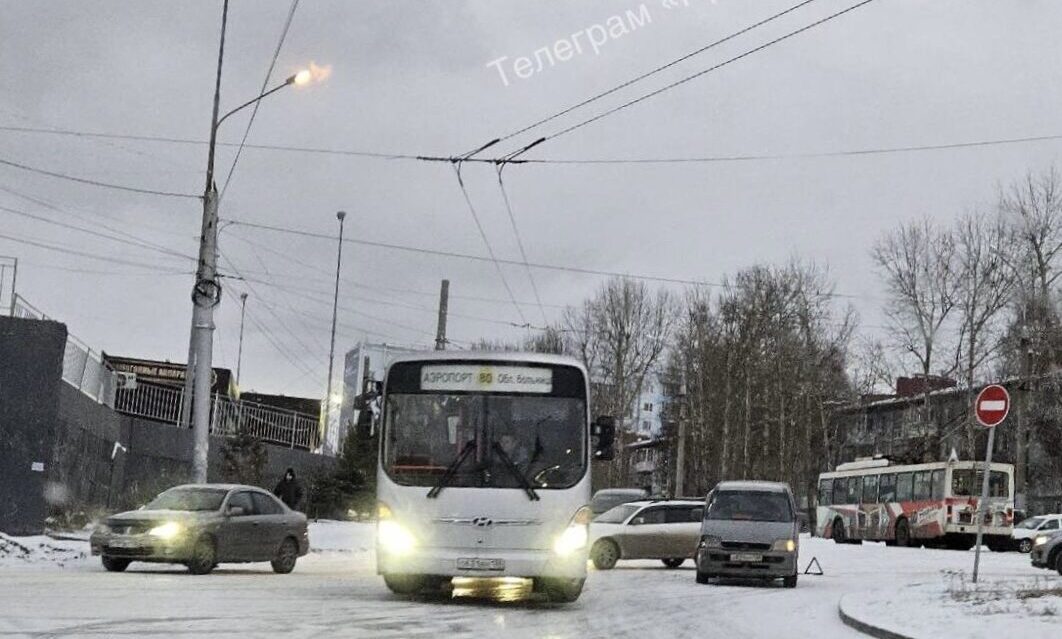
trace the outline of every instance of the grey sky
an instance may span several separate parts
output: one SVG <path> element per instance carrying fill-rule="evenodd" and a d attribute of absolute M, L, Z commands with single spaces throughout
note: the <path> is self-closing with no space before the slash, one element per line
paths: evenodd
<path fill-rule="evenodd" d="M 799 153 L 1059 134 L 1062 3 L 1045 0 L 878 0 L 860 10 L 535 149 L 528 157 L 571 158 L 669 157 Z M 946 222 L 965 209 L 991 203 L 997 185 L 1056 161 L 1062 141 L 974 149 L 874 156 L 681 165 L 514 166 L 505 175 L 528 255 L 533 261 L 713 281 L 755 262 L 781 262 L 794 255 L 826 262 L 868 325 L 880 322 L 880 287 L 867 255 L 875 236 L 898 220 L 928 214 Z M 501 56 L 520 57 L 641 4 L 637 2 L 357 2 L 302 0 L 274 74 L 280 80 L 310 61 L 333 67 L 323 84 L 284 90 L 261 104 L 250 142 L 446 156 L 467 151 L 782 9 L 796 1 L 698 0 L 670 10 L 648 0 L 652 24 L 506 87 L 487 63 Z M 0 124 L 205 139 L 208 132 L 221 1 L 38 2 L 7 0 L 0 3 Z M 485 255 L 449 165 L 245 149 L 220 215 L 332 234 L 336 209 L 348 210 L 347 234 L 376 240 Z M 19 292 L 94 347 L 117 353 L 180 360 L 187 354 L 190 275 L 163 274 L 56 253 L 0 239 L 0 255 L 20 256 Z M 325 378 L 334 243 L 232 227 L 222 231 L 221 251 L 251 277 L 281 285 L 254 283 L 248 312 L 314 374 L 296 368 L 249 322 L 244 355 L 244 388 L 291 394 L 321 394 Z M 359 339 L 428 344 L 434 329 L 433 299 L 440 277 L 450 277 L 454 295 L 507 299 L 492 265 L 346 246 L 344 257 L 340 352 Z M 202 192 L 206 147 L 158 143 L 103 141 L 0 131 L 0 159 L 109 182 L 194 194 Z M 85 226 L 101 223 L 193 255 L 201 212 L 197 200 L 144 196 L 65 182 L 0 166 L 0 186 L 52 203 L 62 214 L 0 190 L 0 205 Z M 223 109 L 256 96 L 290 5 L 288 1 L 232 0 L 222 93 Z M 500 147 L 506 151 L 855 3 L 820 0 L 784 19 Z M 182 261 L 0 211 L 2 233 L 190 272 Z M 466 182 L 498 257 L 520 259 L 491 166 L 466 166 Z M 548 271 L 534 272 L 550 320 L 592 292 L 601 278 Z M 217 364 L 235 368 L 241 282 L 229 285 L 218 319 Z M 450 321 L 452 339 L 519 338 L 523 330 L 457 315 Z M 450 308 L 458 315 L 517 322 L 513 305 L 456 298 Z M 532 302 L 532 288 L 522 267 L 504 267 L 518 300 Z M 246 115 L 227 121 L 220 138 L 238 142 Z M 232 161 L 231 147 L 217 154 L 221 179 Z M 542 324 L 535 304 L 523 304 L 527 319 Z"/>

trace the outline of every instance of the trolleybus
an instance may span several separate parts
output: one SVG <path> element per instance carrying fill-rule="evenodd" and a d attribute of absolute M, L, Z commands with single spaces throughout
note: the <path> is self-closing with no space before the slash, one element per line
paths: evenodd
<path fill-rule="evenodd" d="M 977 524 L 976 518 L 983 480 L 983 462 L 955 461 L 902 465 L 897 465 L 886 459 L 863 459 L 839 465 L 834 472 L 822 473 L 819 478 L 815 535 L 843 543 L 863 540 L 880 541 L 899 546 L 926 545 L 968 550 L 974 546 Z M 1004 550 L 1010 547 L 1014 518 L 1013 464 L 993 463 L 991 467 L 989 500 L 983 514 L 983 541 L 991 550 Z"/>

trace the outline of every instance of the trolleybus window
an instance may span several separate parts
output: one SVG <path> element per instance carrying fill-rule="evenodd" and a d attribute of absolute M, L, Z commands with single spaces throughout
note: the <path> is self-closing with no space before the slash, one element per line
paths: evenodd
<path fill-rule="evenodd" d="M 880 475 L 879 486 L 879 502 L 886 503 L 896 501 L 896 475 L 892 473 Z"/>
<path fill-rule="evenodd" d="M 980 494 L 984 476 L 983 471 L 979 470 L 960 469 L 952 471 L 952 496 L 974 496 Z M 1004 498 L 1009 497 L 1009 485 L 1007 473 L 999 471 L 992 471 L 990 477 L 989 496 L 995 498 Z"/>
<path fill-rule="evenodd" d="M 937 500 L 945 498 L 945 474 L 943 469 L 932 471 L 932 478 L 931 482 L 932 486 L 932 499 Z"/>
<path fill-rule="evenodd" d="M 862 477 L 850 477 L 848 480 L 848 490 L 846 498 L 846 503 L 851 504 L 858 504 L 860 501 L 862 490 Z"/>
<path fill-rule="evenodd" d="M 897 477 L 896 501 L 900 502 L 912 500 L 913 474 L 911 473 L 900 473 Z"/>
<path fill-rule="evenodd" d="M 863 492 L 863 503 L 873 504 L 878 502 L 878 476 L 874 475 L 864 477 Z"/>

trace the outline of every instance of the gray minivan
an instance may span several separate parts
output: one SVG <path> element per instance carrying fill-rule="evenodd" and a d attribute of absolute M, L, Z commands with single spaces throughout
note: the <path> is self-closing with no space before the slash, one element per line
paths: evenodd
<path fill-rule="evenodd" d="M 696 555 L 696 582 L 703 584 L 713 577 L 725 577 L 783 579 L 785 587 L 794 588 L 797 583 L 797 561 L 799 542 L 799 525 L 796 515 L 795 501 L 791 490 L 786 483 L 755 481 L 726 481 L 719 484 L 707 495 L 701 529 L 701 536 Z"/>

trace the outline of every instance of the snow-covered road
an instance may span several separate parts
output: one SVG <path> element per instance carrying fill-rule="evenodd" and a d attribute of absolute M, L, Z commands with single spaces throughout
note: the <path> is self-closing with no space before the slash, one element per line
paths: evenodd
<path fill-rule="evenodd" d="M 183 568 L 134 564 L 126 574 L 106 574 L 93 558 L 68 563 L 62 568 L 46 563 L 0 562 L 0 636 L 53 637 L 172 636 L 255 637 L 495 637 L 587 638 L 596 637 L 680 638 L 685 637 L 861 637 L 840 622 L 836 607 L 841 596 L 850 592 L 890 592 L 907 584 L 939 581 L 943 570 L 970 569 L 973 553 L 891 548 L 878 544 L 840 546 L 818 539 L 802 540 L 801 567 L 816 555 L 827 575 L 802 577 L 796 590 L 739 583 L 696 586 L 691 563 L 672 571 L 655 562 L 622 562 L 611 572 L 592 571 L 582 598 L 575 605 L 549 605 L 530 598 L 523 582 L 458 582 L 453 599 L 405 599 L 392 596 L 374 573 L 370 526 L 316 523 L 310 532 L 316 551 L 301 560 L 293 575 L 274 575 L 267 565 L 223 566 L 211 576 L 190 576 Z M 990 578 L 1045 575 L 1032 569 L 1024 555 L 987 553 L 983 558 L 983 574 Z"/>

